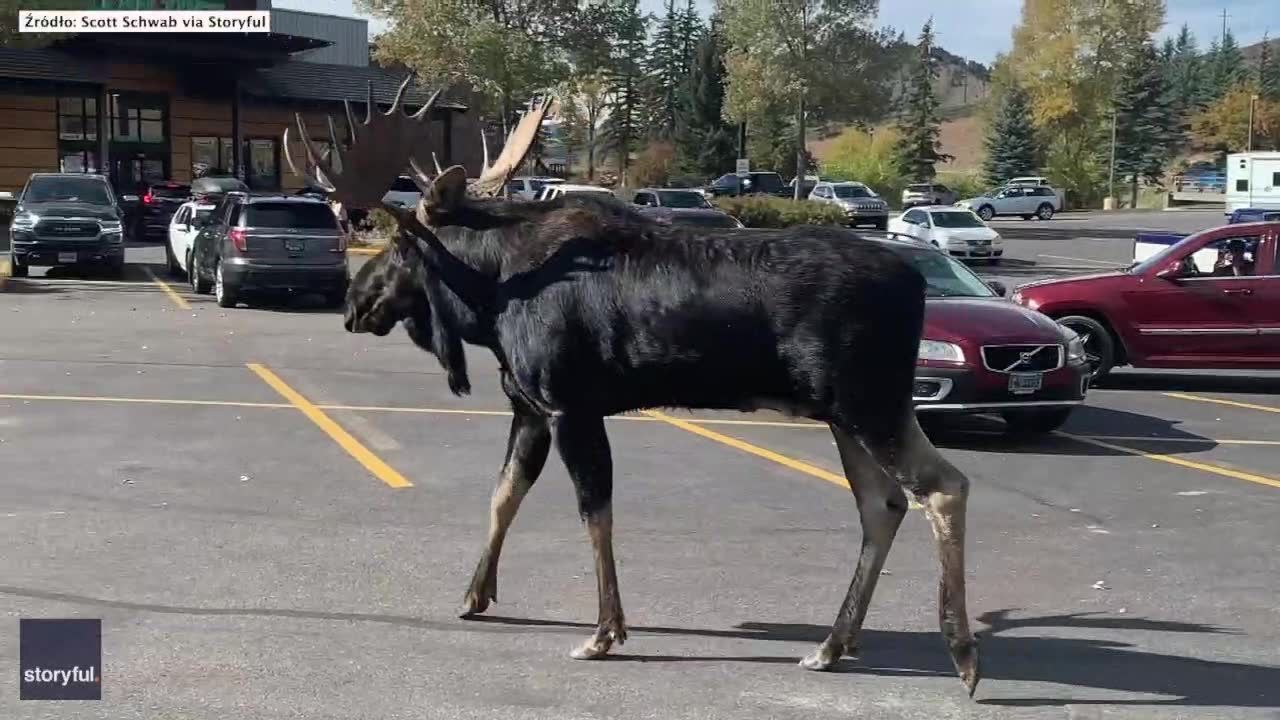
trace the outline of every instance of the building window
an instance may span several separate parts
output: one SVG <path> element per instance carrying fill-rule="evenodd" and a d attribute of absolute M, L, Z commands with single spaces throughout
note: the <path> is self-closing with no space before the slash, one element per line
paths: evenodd
<path fill-rule="evenodd" d="M 110 136 L 113 141 L 125 142 L 162 143 L 166 141 L 164 100 L 112 93 L 108 107 L 111 131 Z"/>
<path fill-rule="evenodd" d="M 70 151 L 64 150 L 60 154 L 59 171 L 66 173 L 95 173 L 99 172 L 97 165 L 97 152 L 85 150 L 79 151 Z"/>
<path fill-rule="evenodd" d="M 244 155 L 245 171 L 245 180 L 249 187 L 256 190 L 274 190 L 279 189 L 280 185 L 277 143 L 275 139 L 252 139 L 246 141 L 246 151 Z"/>
<path fill-rule="evenodd" d="M 231 138 L 221 137 L 191 137 L 192 178 L 208 175 L 233 175 L 232 166 L 233 161 L 232 142 Z"/>
<path fill-rule="evenodd" d="M 249 187 L 256 190 L 276 190 L 280 188 L 279 149 L 276 139 L 245 139 L 242 151 L 241 162 L 244 168 L 244 180 Z M 191 137 L 192 178 L 208 175 L 235 175 L 232 139 L 220 137 Z"/>
<path fill-rule="evenodd" d="M 92 97 L 60 97 L 58 103 L 58 127 L 60 140 L 97 140 L 97 99 Z"/>

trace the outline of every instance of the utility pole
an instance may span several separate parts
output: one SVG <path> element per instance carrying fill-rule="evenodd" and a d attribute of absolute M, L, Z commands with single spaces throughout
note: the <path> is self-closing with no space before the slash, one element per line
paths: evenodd
<path fill-rule="evenodd" d="M 1113 106 L 1112 134 L 1111 143 L 1109 183 L 1109 188 L 1108 195 L 1112 202 L 1114 207 L 1115 198 L 1114 193 L 1115 165 L 1116 150 L 1117 130 L 1117 113 Z"/>
<path fill-rule="evenodd" d="M 1252 152 L 1252 148 L 1254 127 L 1254 119 L 1255 105 L 1259 98 L 1259 94 L 1253 94 L 1250 99 L 1250 103 L 1248 117 L 1247 152 Z"/>

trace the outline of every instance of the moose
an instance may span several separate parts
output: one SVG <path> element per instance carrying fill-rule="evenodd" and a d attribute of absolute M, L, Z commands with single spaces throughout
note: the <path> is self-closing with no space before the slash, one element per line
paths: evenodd
<path fill-rule="evenodd" d="M 464 599 L 462 618 L 482 614 L 496 597 L 498 559 L 509 527 L 555 444 L 574 486 L 579 510 L 593 547 L 599 604 L 597 628 L 570 656 L 580 659 L 602 658 L 627 636 L 612 548 L 612 461 L 604 417 L 651 408 L 775 410 L 829 424 L 859 515 L 863 537 L 854 575 L 827 638 L 798 664 L 809 670 L 827 670 L 856 649 L 856 640 L 883 564 L 913 495 L 930 520 L 940 559 L 939 621 L 946 648 L 971 698 L 980 679 L 977 642 L 970 631 L 965 602 L 964 537 L 969 480 L 942 456 L 922 431 L 913 411 L 912 386 L 923 322 L 926 283 L 918 270 L 884 243 L 863 238 L 850 230 L 815 226 L 773 230 L 687 229 L 656 223 L 614 200 L 580 196 L 522 203 L 497 197 L 526 156 L 552 98 L 529 110 L 511 133 L 498 158 L 470 182 L 461 166 L 424 172 L 429 110 L 439 90 L 412 116 L 401 107 L 410 74 L 387 112 L 376 111 L 371 87 L 363 122 L 345 104 L 351 142 L 344 150 L 329 119 L 331 157 L 319 153 L 300 114 L 295 121 L 315 173 L 310 178 L 348 208 L 376 208 L 393 179 L 408 167 L 423 195 L 414 209 L 383 205 L 399 223 L 395 240 L 358 271 L 349 290 L 344 321 L 347 331 L 385 336 L 401 321 L 414 342 L 438 357 L 455 395 L 470 391 L 463 342 L 491 351 L 514 412 L 506 455 L 492 500 L 488 539 Z"/>

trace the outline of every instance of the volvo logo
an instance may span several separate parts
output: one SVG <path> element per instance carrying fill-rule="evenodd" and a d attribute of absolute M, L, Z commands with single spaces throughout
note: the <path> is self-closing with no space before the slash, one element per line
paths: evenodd
<path fill-rule="evenodd" d="M 1026 364 L 1036 355 L 1049 346 L 1042 346 L 1030 351 L 1026 351 L 1019 354 L 1018 360 L 1004 369 L 1003 372 L 1010 372 Z"/>

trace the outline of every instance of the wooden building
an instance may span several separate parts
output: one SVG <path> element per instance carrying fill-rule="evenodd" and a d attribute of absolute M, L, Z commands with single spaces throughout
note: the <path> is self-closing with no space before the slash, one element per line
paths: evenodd
<path fill-rule="evenodd" d="M 278 21 L 291 11 L 274 10 L 271 33 L 235 34 L 89 34 L 72 36 L 40 49 L 0 48 L 0 190 L 18 191 L 32 172 L 101 172 L 108 175 L 119 193 L 133 192 L 141 183 L 168 180 L 187 182 L 203 172 L 235 172 L 256 190 L 292 190 L 301 187 L 302 180 L 288 172 L 280 146 L 284 130 L 301 111 L 316 141 L 328 137 L 326 115 L 332 115 L 341 133 L 346 128 L 341 100 L 354 97 L 354 114 L 361 119 L 370 82 L 380 111 L 386 111 L 403 76 L 368 62 L 367 31 L 345 34 L 360 38 L 359 52 L 329 52 L 323 59 L 348 58 L 340 62 L 317 62 L 306 59 L 334 45 L 333 40 L 278 31 L 281 25 L 321 27 L 326 17 L 338 23 L 366 21 L 302 13 L 306 23 Z M 480 127 L 464 105 L 442 97 L 432 115 L 431 148 L 443 162 L 479 167 Z M 405 98 L 410 112 L 425 101 L 428 93 L 414 88 Z M 296 130 L 290 133 L 294 163 L 306 162 Z"/>

